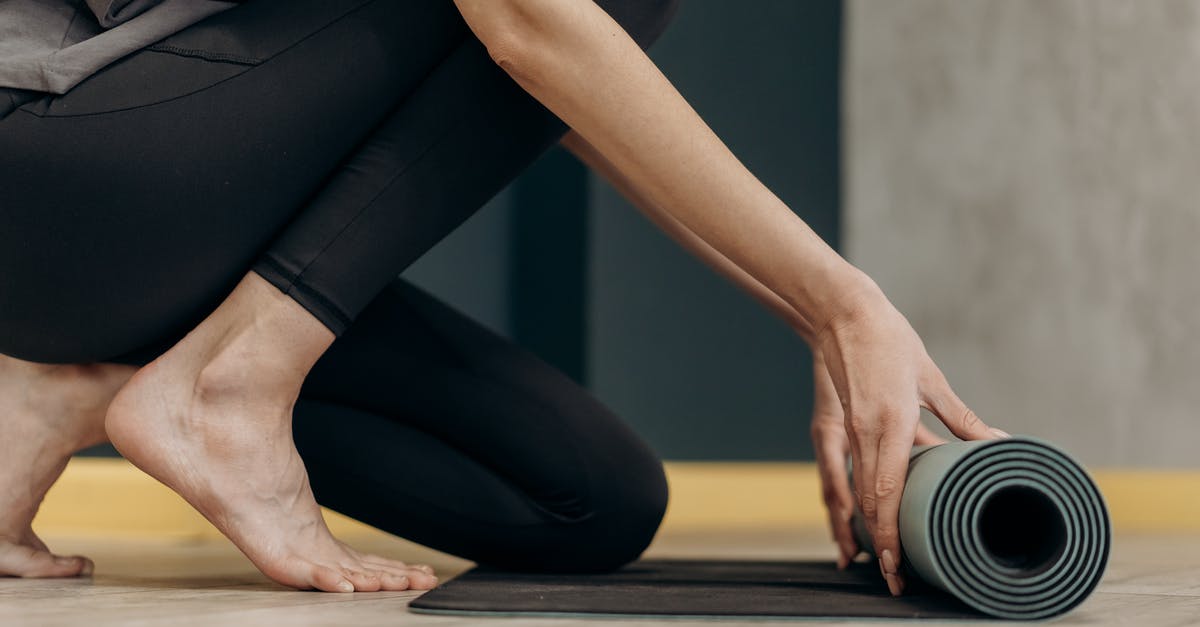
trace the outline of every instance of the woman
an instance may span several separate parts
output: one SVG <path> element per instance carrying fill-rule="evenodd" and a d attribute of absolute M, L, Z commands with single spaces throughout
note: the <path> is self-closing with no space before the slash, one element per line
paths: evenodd
<path fill-rule="evenodd" d="M 330 536 L 316 501 L 385 530 L 472 560 L 507 568 L 580 571 L 612 569 L 635 558 L 651 540 L 665 510 L 666 486 L 659 460 L 623 423 L 559 372 L 395 277 L 557 140 L 604 174 L 667 231 L 791 323 L 813 348 L 819 385 L 813 432 L 841 566 L 858 554 L 847 522 L 854 502 L 844 474 L 845 459 L 853 457 L 857 493 L 891 592 L 900 594 L 897 510 L 910 446 L 932 436 L 918 428 L 919 408 L 928 408 L 960 438 L 997 438 L 955 395 L 913 331 L 870 279 L 844 261 L 741 165 L 641 51 L 670 19 L 671 3 L 628 0 L 258 0 L 182 20 L 193 25 L 81 77 L 78 65 L 41 72 L 42 83 L 9 82 L 7 115 L 0 119 L 0 348 L 5 421 L 0 427 L 0 574 L 69 577 L 92 571 L 87 558 L 54 556 L 28 527 L 38 503 L 74 450 L 109 439 L 128 459 L 184 496 L 272 579 L 290 586 L 331 591 L 425 589 L 437 583 L 430 569 L 357 552 Z M 135 7 L 169 25 L 173 2 L 127 2 Z M 88 1 L 104 22 L 121 23 L 113 2 Z"/>

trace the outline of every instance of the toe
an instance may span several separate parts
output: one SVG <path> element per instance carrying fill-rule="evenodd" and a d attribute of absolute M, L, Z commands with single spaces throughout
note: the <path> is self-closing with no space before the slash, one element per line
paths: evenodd
<path fill-rule="evenodd" d="M 410 588 L 418 590 L 427 590 L 436 587 L 438 583 L 438 578 L 430 573 L 415 569 L 409 569 L 408 576 L 410 583 Z"/>
<path fill-rule="evenodd" d="M 12 544 L 4 544 L 0 549 L 0 574 L 19 577 L 40 578 L 72 577 L 90 573 L 94 566 L 89 559 L 77 556 L 56 556 L 47 551 L 37 549 L 29 546 Z"/>
<path fill-rule="evenodd" d="M 381 579 L 382 589 L 390 591 L 398 591 L 407 590 L 411 587 L 411 583 L 409 579 L 406 575 L 394 572 L 384 572 Z"/>
<path fill-rule="evenodd" d="M 434 573 L 434 569 L 430 566 L 422 564 L 407 566 L 402 562 L 395 560 L 391 560 L 374 555 L 363 555 L 363 561 L 383 571 L 394 575 L 407 577 L 408 587 L 414 589 L 431 589 L 437 585 L 438 580 Z"/>
<path fill-rule="evenodd" d="M 381 590 L 381 573 L 375 570 L 370 570 L 351 568 L 345 568 L 343 571 L 345 578 L 353 584 L 355 591 L 362 592 L 374 592 Z"/>
<path fill-rule="evenodd" d="M 327 567 L 314 565 L 310 577 L 310 586 L 318 590 L 329 592 L 355 592 L 355 585 L 345 577 L 340 569 L 335 569 Z"/>

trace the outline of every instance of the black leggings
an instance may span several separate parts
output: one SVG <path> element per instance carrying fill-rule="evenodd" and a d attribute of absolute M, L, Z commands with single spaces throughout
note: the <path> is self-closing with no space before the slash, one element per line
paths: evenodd
<path fill-rule="evenodd" d="M 320 503 L 385 530 L 466 558 L 507 568 L 602 571 L 635 558 L 652 539 L 666 506 L 666 486 L 659 459 L 629 428 L 585 391 L 542 361 L 398 278 L 398 274 L 479 208 L 565 132 L 566 127 L 507 77 L 470 33 L 450 0 L 254 0 L 122 59 L 59 98 L 0 89 L 0 353 L 34 361 L 146 363 L 169 348 L 217 306 L 247 271 L 254 271 L 299 302 L 339 337 L 306 379 L 295 413 L 295 436 Z M 662 31 L 674 9 L 671 1 L 603 0 L 599 3 L 644 47 Z"/>

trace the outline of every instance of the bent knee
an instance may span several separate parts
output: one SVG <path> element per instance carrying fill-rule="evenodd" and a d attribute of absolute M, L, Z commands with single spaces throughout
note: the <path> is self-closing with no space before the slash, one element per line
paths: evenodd
<path fill-rule="evenodd" d="M 617 569 L 637 559 L 651 543 L 661 525 L 668 502 L 668 488 L 661 464 L 655 464 L 656 472 L 641 473 L 636 483 L 610 486 L 612 491 L 604 498 L 607 502 L 598 504 L 593 513 L 584 520 L 564 526 L 559 534 L 553 534 L 552 546 L 545 546 L 542 555 L 546 556 L 538 570 L 557 572 L 603 572 Z"/>

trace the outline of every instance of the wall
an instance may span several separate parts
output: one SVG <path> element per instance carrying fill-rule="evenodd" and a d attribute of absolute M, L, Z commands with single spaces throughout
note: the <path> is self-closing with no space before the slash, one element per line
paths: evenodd
<path fill-rule="evenodd" d="M 591 195 L 588 381 L 599 397 L 632 423 L 665 456 L 675 459 L 812 459 L 807 429 L 811 401 L 810 358 L 804 344 L 791 330 L 660 233 L 606 184 L 595 180 Z M 749 5 L 718 0 L 686 0 L 671 26 L 650 53 L 668 77 L 744 163 L 830 242 L 837 241 L 840 1 L 759 0 Z"/>
<path fill-rule="evenodd" d="M 983 418 L 1004 429 L 1052 438 L 1096 465 L 1199 466 L 1200 346 L 1200 279 L 1200 169 L 1200 3 L 1187 1 L 1063 0 L 851 0 L 847 6 L 844 242 L 850 258 L 874 276 L 918 330 L 958 391 Z"/>
<path fill-rule="evenodd" d="M 494 202 L 416 264 L 406 276 L 530 348 L 587 385 L 669 459 L 812 459 L 807 430 L 811 391 L 808 350 L 788 328 L 658 232 L 606 184 L 593 175 L 576 175 L 563 152 L 552 151 Z M 664 72 L 751 169 L 830 241 L 837 242 L 840 1 L 798 2 L 791 0 L 762 0 L 753 9 L 720 0 L 687 0 L 651 54 Z"/>
<path fill-rule="evenodd" d="M 514 339 L 585 384 L 670 459 L 812 459 L 807 434 L 811 389 L 808 349 L 788 328 L 659 233 L 610 188 L 562 150 L 549 152 L 472 218 L 408 269 L 403 275 L 498 332 Z M 723 0 L 685 0 L 673 24 L 650 52 L 655 61 L 744 162 L 830 242 L 838 240 L 840 0 L 759 0 L 751 8 Z M 116 455 L 110 446 L 91 453 Z"/>
<path fill-rule="evenodd" d="M 448 237 L 419 259 L 402 274 L 404 278 L 427 289 L 455 307 L 467 312 L 477 321 L 498 332 L 508 335 L 512 326 L 509 305 L 511 282 L 508 267 L 512 254 L 509 225 L 513 211 L 511 190 L 505 190 L 494 198 Z"/>

